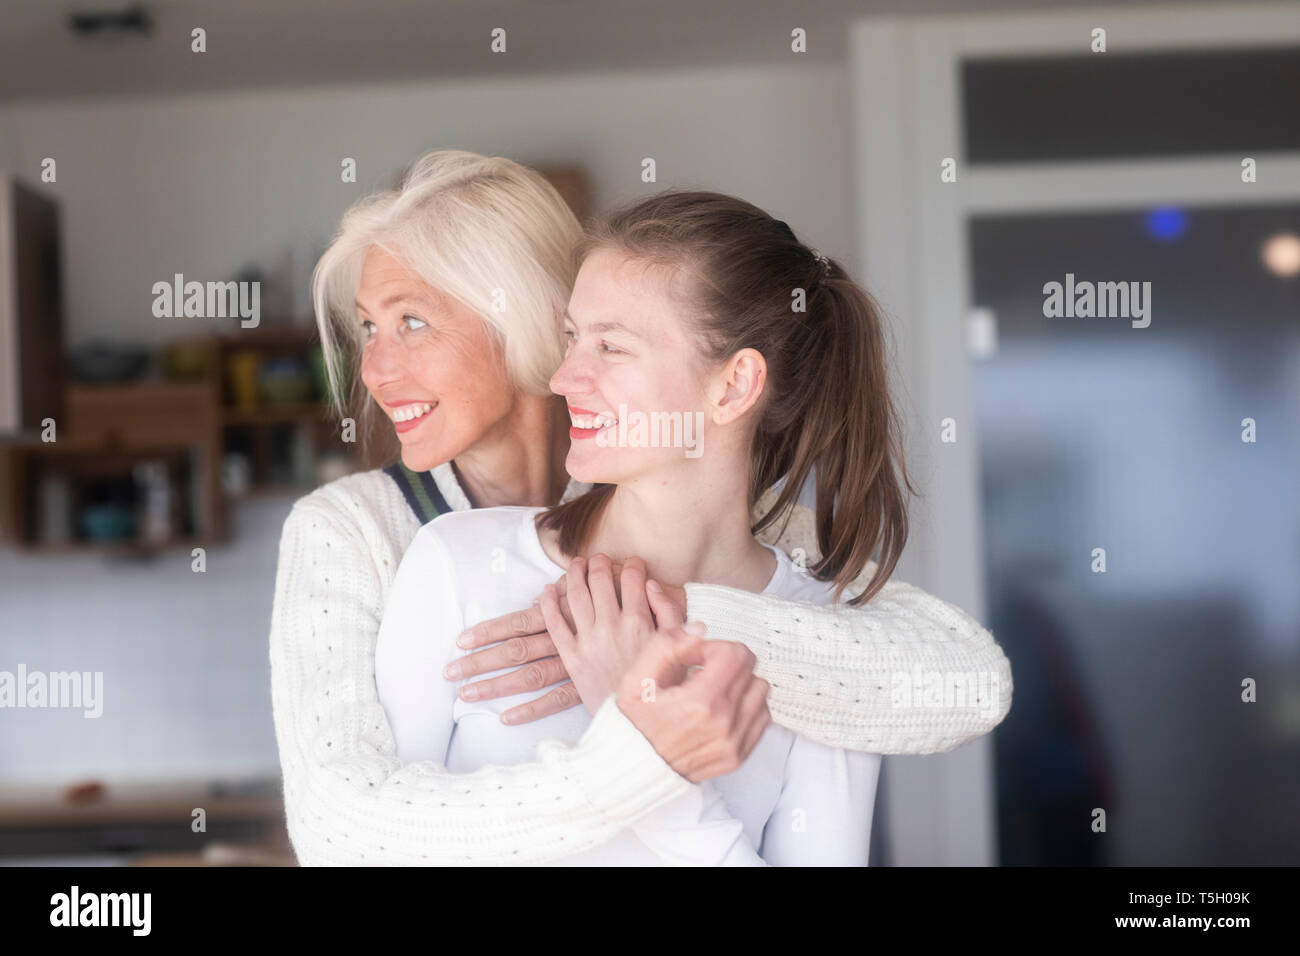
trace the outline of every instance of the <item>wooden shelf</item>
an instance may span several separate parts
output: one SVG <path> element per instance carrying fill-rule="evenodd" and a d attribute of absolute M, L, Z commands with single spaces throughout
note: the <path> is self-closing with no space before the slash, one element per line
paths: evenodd
<path fill-rule="evenodd" d="M 73 541 L 62 543 L 29 542 L 20 540 L 15 543 L 20 551 L 33 554 L 66 555 L 100 554 L 118 557 L 149 557 L 163 553 L 182 550 L 189 551 L 196 547 L 209 547 L 213 542 L 193 536 L 186 536 L 154 542 L 147 542 L 139 538 L 131 539 L 88 541 Z"/>
<path fill-rule="evenodd" d="M 284 824 L 284 807 L 277 779 L 265 786 L 227 793 L 206 781 L 164 781 L 106 785 L 97 797 L 73 801 L 62 787 L 15 786 L 0 795 L 0 845 L 7 846 L 0 858 L 113 858 L 127 865 L 290 866 L 297 864 Z M 190 827 L 195 807 L 204 808 L 208 835 L 191 833 Z M 124 834 L 130 846 L 123 847 Z"/>
<path fill-rule="evenodd" d="M 282 798 L 275 792 L 233 793 L 214 793 L 209 785 L 195 781 L 107 785 L 100 797 L 77 802 L 68 801 L 61 789 L 51 786 L 15 786 L 0 797 L 0 827 L 77 826 L 144 821 L 168 821 L 189 824 L 193 807 L 204 807 L 211 818 L 275 818 L 284 811 Z"/>
<path fill-rule="evenodd" d="M 304 421 L 317 421 L 324 422 L 328 420 L 329 410 L 324 404 L 317 402 L 270 404 L 258 408 L 246 409 L 224 405 L 221 414 L 224 426 L 282 424 Z"/>
<path fill-rule="evenodd" d="M 252 484 L 237 497 L 311 490 L 305 467 L 334 451 L 347 456 L 356 470 L 395 458 L 396 440 L 384 421 L 369 442 L 339 443 L 328 405 L 320 400 L 281 403 L 261 401 L 254 407 L 240 407 L 229 393 L 228 372 L 246 352 L 259 353 L 253 364 L 293 356 L 312 366 L 311 350 L 317 347 L 315 329 L 267 327 L 177 341 L 169 347 L 180 351 L 167 366 L 197 376 L 183 380 L 143 381 L 105 385 L 69 385 L 65 390 L 65 411 L 57 421 L 57 439 L 54 443 L 29 442 L 0 446 L 0 534 L 25 550 L 58 553 L 101 552 L 118 555 L 135 555 L 221 543 L 228 535 L 227 502 L 222 470 L 228 453 L 247 455 Z M 75 540 L 57 543 L 40 541 L 39 497 L 42 486 L 56 474 L 72 489 L 73 533 L 79 532 L 80 509 L 90 502 L 97 482 L 131 478 L 134 463 L 154 457 L 171 461 L 173 496 L 181 515 L 173 520 L 179 536 L 154 544 L 138 540 Z M 294 441 L 305 444 L 290 450 L 278 439 L 277 428 L 292 428 Z M 139 490 L 124 488 L 121 502 L 138 502 Z M 240 384 L 248 391 L 246 366 Z"/>
<path fill-rule="evenodd" d="M 302 349 L 320 340 L 314 326 L 289 326 L 261 325 L 257 328 L 223 333 L 210 337 L 219 348 L 241 348 L 264 349 L 275 348 Z"/>

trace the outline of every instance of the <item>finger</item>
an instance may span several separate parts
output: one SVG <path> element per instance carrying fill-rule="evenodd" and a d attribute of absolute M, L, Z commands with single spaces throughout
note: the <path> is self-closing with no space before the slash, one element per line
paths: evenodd
<path fill-rule="evenodd" d="M 749 681 L 744 692 L 740 698 L 738 711 L 733 714 L 730 732 L 725 740 L 701 755 L 699 761 L 691 767 L 692 773 L 691 779 L 696 782 L 735 772 L 738 767 L 744 764 L 758 744 L 772 720 L 765 701 L 769 687 L 765 681 L 756 678 Z M 736 749 L 733 753 L 731 741 L 735 741 Z"/>
<path fill-rule="evenodd" d="M 701 667 L 690 675 L 690 679 L 700 692 L 708 696 L 719 694 L 729 703 L 732 714 L 737 711 L 743 691 L 747 688 L 755 661 L 754 656 L 746 646 L 737 642 L 701 640 L 699 652 L 703 660 Z"/>
<path fill-rule="evenodd" d="M 622 605 L 621 584 L 621 575 L 623 567 L 623 562 L 611 558 L 611 574 L 615 589 L 616 597 L 620 606 Z"/>
<path fill-rule="evenodd" d="M 757 718 L 741 743 L 739 753 L 733 756 L 730 746 L 722 746 L 702 757 L 697 764 L 692 765 L 689 777 L 694 783 L 733 773 L 745 763 L 754 750 L 770 722 L 770 717 L 764 704 L 761 715 Z"/>
<path fill-rule="evenodd" d="M 572 609 L 570 608 L 567 596 L 562 589 L 557 586 L 556 588 L 560 610 L 571 631 L 577 632 L 576 624 L 573 617 Z M 562 584 L 566 579 L 560 578 Z"/>
<path fill-rule="evenodd" d="M 590 593 L 596 621 L 613 623 L 619 614 L 619 602 L 615 591 L 610 558 L 603 554 L 598 554 L 592 556 L 588 563 L 587 574 L 587 585 Z"/>
<path fill-rule="evenodd" d="M 464 700 L 469 701 L 492 699 L 542 690 L 570 678 L 561 658 L 556 656 L 531 662 L 504 675 L 466 684 L 460 690 L 459 696 Z"/>
<path fill-rule="evenodd" d="M 580 557 L 576 557 L 571 560 L 566 576 L 567 588 L 566 595 L 576 632 L 580 634 L 591 630 L 594 622 L 594 609 L 591 595 L 587 583 L 587 563 Z"/>
<path fill-rule="evenodd" d="M 457 643 L 459 647 L 469 649 L 495 643 L 513 637 L 542 633 L 547 630 L 540 612 L 536 606 L 478 623 L 458 636 Z"/>
<path fill-rule="evenodd" d="M 520 666 L 526 663 L 555 655 L 557 650 L 548 633 L 544 633 L 511 638 L 484 649 L 462 656 L 451 663 L 459 669 L 457 673 L 445 674 L 451 680 L 464 679 L 501 669 Z M 542 616 L 538 607 L 538 617 Z"/>
<path fill-rule="evenodd" d="M 561 656 L 574 654 L 575 638 L 559 609 L 558 602 L 553 585 L 548 584 L 539 600 L 539 608 L 543 615 L 547 631 Z"/>
<path fill-rule="evenodd" d="M 652 622 L 651 615 L 646 593 L 646 566 L 644 561 L 637 557 L 632 557 L 623 563 L 620 576 L 621 588 L 621 601 L 623 614 L 639 619 L 649 626 Z"/>
<path fill-rule="evenodd" d="M 675 688 L 685 683 L 689 667 L 700 665 L 704 660 L 699 646 L 703 643 L 700 639 L 677 628 L 672 631 L 659 631 L 644 647 L 632 667 L 641 672 L 635 675 L 638 681 L 650 678 L 658 688 Z"/>
<path fill-rule="evenodd" d="M 530 722 L 581 704 L 581 698 L 572 682 L 567 682 L 536 699 L 505 711 L 501 716 L 502 722 L 513 725 Z"/>
<path fill-rule="evenodd" d="M 649 606 L 654 616 L 654 620 L 657 627 L 662 629 L 679 627 L 685 623 L 684 618 L 679 607 L 666 593 L 658 581 L 650 580 L 646 584 L 646 593 Z"/>

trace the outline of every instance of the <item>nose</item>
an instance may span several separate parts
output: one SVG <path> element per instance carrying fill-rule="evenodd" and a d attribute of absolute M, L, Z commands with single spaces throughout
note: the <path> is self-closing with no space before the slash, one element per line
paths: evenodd
<path fill-rule="evenodd" d="M 584 357 L 582 349 L 576 345 L 571 345 L 567 351 L 564 360 L 551 378 L 549 384 L 552 392 L 561 395 L 575 395 L 590 391 L 593 379 L 588 359 Z"/>
<path fill-rule="evenodd" d="M 403 351 L 400 345 L 382 332 L 376 332 L 373 338 L 363 350 L 361 361 L 361 376 L 363 383 L 372 396 L 378 401 L 379 394 L 384 388 L 401 379 L 405 372 Z"/>

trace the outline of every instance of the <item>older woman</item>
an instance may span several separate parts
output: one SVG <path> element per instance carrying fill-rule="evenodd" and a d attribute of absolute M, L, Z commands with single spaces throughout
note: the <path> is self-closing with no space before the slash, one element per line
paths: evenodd
<path fill-rule="evenodd" d="M 289 831 L 301 863 L 531 863 L 557 861 L 601 844 L 681 795 L 690 784 L 732 772 L 754 748 L 769 718 L 812 741 L 874 754 L 947 750 L 996 726 L 1010 707 L 1010 667 L 989 633 L 961 611 L 901 583 L 882 584 L 872 563 L 855 585 L 880 589 L 871 601 L 851 610 L 797 603 L 721 586 L 686 585 L 686 617 L 705 623 L 712 640 L 701 643 L 675 628 L 670 589 L 646 594 L 662 627 L 637 662 L 663 678 L 654 708 L 609 697 L 575 745 L 549 740 L 537 746 L 533 761 L 456 773 L 431 760 L 402 764 L 375 685 L 374 654 L 379 626 L 400 558 L 422 524 L 441 511 L 500 505 L 549 506 L 587 490 L 563 472 L 571 422 L 563 402 L 546 385 L 564 357 L 561 317 L 574 279 L 572 248 L 581 230 L 561 198 L 538 174 L 504 159 L 445 150 L 425 156 L 396 189 L 360 202 L 346 214 L 337 238 L 318 266 L 315 286 L 318 320 L 331 374 L 339 375 L 341 353 L 351 349 L 369 409 L 387 414 L 402 444 L 402 464 L 333 481 L 297 502 L 283 530 L 271 633 L 272 690 Z M 525 619 L 506 656 L 490 657 L 491 667 L 524 664 L 532 688 L 559 685 L 527 719 L 580 703 L 551 641 Z M 917 671 L 990 674 L 997 698 L 953 707 L 896 706 L 890 681 Z M 816 561 L 816 539 L 808 509 L 798 509 L 782 534 L 761 535 L 797 557 Z M 584 670 L 621 659 L 612 639 L 589 620 L 578 642 Z M 502 675 L 484 697 L 520 693 L 519 675 Z M 737 706 L 757 684 L 768 698 L 761 711 Z M 632 569 L 622 586 L 643 586 Z M 490 561 L 477 574 L 500 573 Z"/>

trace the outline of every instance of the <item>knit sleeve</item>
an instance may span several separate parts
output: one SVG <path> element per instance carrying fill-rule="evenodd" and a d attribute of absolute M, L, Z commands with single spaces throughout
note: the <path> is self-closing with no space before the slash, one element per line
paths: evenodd
<path fill-rule="evenodd" d="M 403 764 L 395 755 L 394 739 L 377 696 L 374 655 L 382 610 L 381 576 L 361 528 L 345 513 L 308 497 L 296 505 L 283 527 L 269 641 L 273 711 L 282 768 L 287 827 L 300 863 L 305 865 L 404 864 L 454 865 L 546 863 L 600 845 L 647 813 L 688 791 L 692 785 L 665 762 L 609 696 L 576 745 L 550 739 L 538 745 L 535 762 L 510 766 L 487 766 L 468 774 L 453 774 L 432 760 Z"/>
<path fill-rule="evenodd" d="M 744 642 L 757 656 L 755 673 L 771 684 L 768 706 L 774 722 L 827 746 L 878 754 L 923 754 L 947 751 L 991 731 L 1010 710 L 1013 687 L 1010 664 L 990 632 L 962 610 L 906 583 L 890 581 L 864 607 L 816 606 L 714 585 L 687 584 L 688 619 L 706 623 L 709 639 Z M 801 562 L 814 562 L 818 553 L 808 509 L 798 506 L 785 534 L 771 541 Z M 849 596 L 864 591 L 876 566 L 871 563 L 847 590 Z"/>

